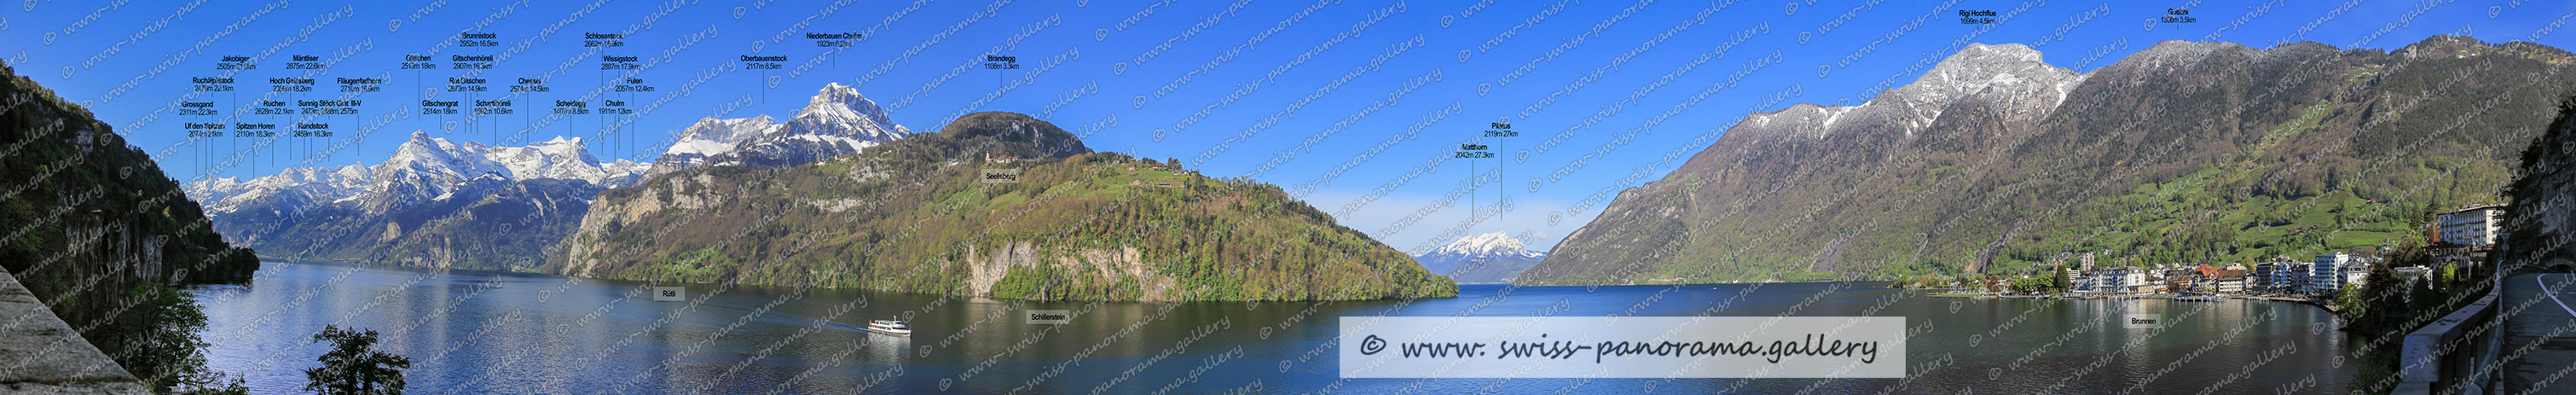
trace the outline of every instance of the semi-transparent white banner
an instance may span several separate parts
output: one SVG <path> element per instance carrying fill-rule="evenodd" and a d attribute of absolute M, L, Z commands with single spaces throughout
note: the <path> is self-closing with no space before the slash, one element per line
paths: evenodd
<path fill-rule="evenodd" d="M 1901 378 L 1905 376 L 1905 317 L 1339 317 L 1339 375 L 1349 378 Z"/>

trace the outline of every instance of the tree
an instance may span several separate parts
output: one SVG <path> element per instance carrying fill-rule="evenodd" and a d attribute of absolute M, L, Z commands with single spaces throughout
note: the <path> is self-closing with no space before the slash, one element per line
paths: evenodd
<path fill-rule="evenodd" d="M 2438 274 L 2441 280 L 2438 284 L 2447 289 L 2456 288 L 2460 282 L 2461 278 L 2457 265 L 2453 264 L 2444 264 Z"/>
<path fill-rule="evenodd" d="M 2052 276 L 2051 286 L 2054 292 L 2061 293 L 2071 290 L 2072 283 L 2066 271 L 2063 267 L 2051 268 Z"/>
<path fill-rule="evenodd" d="M 2054 281 L 2048 278 L 2036 277 L 2021 277 L 2013 279 L 2010 283 L 2010 289 L 2016 293 L 2025 294 L 2037 294 L 2045 292 L 2052 289 Z"/>
<path fill-rule="evenodd" d="M 207 345 L 195 334 L 206 326 L 206 318 L 194 303 L 178 291 L 158 283 L 148 282 L 132 290 L 131 298 L 133 305 L 116 318 L 115 338 L 126 342 L 116 348 L 118 362 L 142 379 L 155 391 L 215 394 L 248 393 L 241 378 L 231 378 L 228 383 L 224 374 L 207 368 L 203 350 Z"/>
<path fill-rule="evenodd" d="M 2338 199 L 2337 208 L 2333 210 L 2334 214 L 2334 224 L 2338 227 L 2349 226 L 2349 214 L 2351 210 L 2349 200 Z"/>
<path fill-rule="evenodd" d="M 2428 199 L 2422 208 L 2412 220 L 2411 224 L 2419 228 L 2431 223 L 2436 219 L 2441 211 L 2439 201 L 2437 200 Z"/>
<path fill-rule="evenodd" d="M 371 330 L 342 329 L 332 325 L 312 337 L 315 342 L 327 340 L 334 344 L 333 350 L 317 358 L 324 366 L 305 371 L 310 382 L 304 389 L 326 395 L 399 395 L 405 387 L 402 369 L 410 367 L 409 358 L 373 350 L 378 340 L 378 332 Z"/>
<path fill-rule="evenodd" d="M 2361 306 L 2361 310 L 2353 313 L 2358 328 L 2367 336 L 2383 336 L 2407 329 L 2402 327 L 2403 316 L 2411 313 L 2415 306 L 2411 306 L 2408 293 L 2410 288 L 2405 279 L 2399 277 L 2390 267 L 2405 261 L 2401 260 L 2390 260 L 2372 267 L 2356 299 Z"/>
<path fill-rule="evenodd" d="M 2438 318 L 2446 315 L 2450 312 L 2444 310 L 2450 306 L 2442 300 L 2444 294 L 2436 290 L 2429 278 L 2412 282 L 2419 284 L 2409 287 L 2411 293 L 2406 296 L 2408 300 L 2408 306 L 2415 311 L 2409 318 Z M 2402 324 L 2408 319 L 2398 319 L 2401 330 L 2409 330 L 2413 329 Z"/>

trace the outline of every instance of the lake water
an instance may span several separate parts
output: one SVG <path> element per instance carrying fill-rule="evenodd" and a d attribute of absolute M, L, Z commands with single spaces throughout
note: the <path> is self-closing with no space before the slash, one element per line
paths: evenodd
<path fill-rule="evenodd" d="M 1045 394 L 1210 393 L 1672 393 L 2208 393 L 2339 393 L 2355 375 L 2351 352 L 2329 313 L 2310 305 L 2258 301 L 2176 302 L 2157 300 L 2013 300 L 1929 298 L 1876 283 L 1815 283 L 1592 287 L 1462 286 L 1460 298 L 1402 301 L 1255 303 L 1024 302 L 869 291 L 689 285 L 688 302 L 653 302 L 647 284 L 528 274 L 430 270 L 354 265 L 270 262 L 249 285 L 194 289 L 209 318 L 210 364 L 219 371 L 247 377 L 256 393 L 302 393 L 303 373 L 327 347 L 309 341 L 326 323 L 380 331 L 384 350 L 411 358 L 407 394 L 772 393 Z M 1907 379 L 1340 379 L 1333 340 L 1338 316 L 1442 316 L 1476 316 L 1902 316 L 1922 331 L 1909 339 Z M 917 333 L 908 338 L 861 332 L 867 320 L 907 316 Z M 1015 314 L 1028 309 L 1074 310 L 1070 325 L 1031 325 Z M 2168 326 L 2158 329 L 2131 328 L 2120 321 L 2128 314 L 2161 314 Z"/>

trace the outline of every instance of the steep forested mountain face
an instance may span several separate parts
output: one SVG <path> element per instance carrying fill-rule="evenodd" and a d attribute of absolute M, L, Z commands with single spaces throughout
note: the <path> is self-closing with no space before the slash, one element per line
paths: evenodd
<path fill-rule="evenodd" d="M 254 252 L 230 245 L 215 232 L 199 207 L 144 151 L 135 147 L 85 109 L 60 99 L 54 93 L 0 64 L 0 151 L 0 264 L 84 338 L 147 383 L 159 389 L 203 366 L 193 331 L 182 322 L 189 315 L 202 327 L 203 316 L 172 288 L 179 285 L 230 281 L 247 277 L 260 266 Z"/>
<path fill-rule="evenodd" d="M 2373 250 L 2419 236 L 2431 212 L 2470 204 L 2502 202 L 2499 192 L 2519 165 L 2516 153 L 2541 132 L 2571 82 L 2568 51 L 2529 43 L 2494 44 L 2441 35 L 2391 52 L 2298 43 L 2260 50 L 2230 43 L 2164 42 L 2086 74 L 2044 65 L 2036 52 L 2018 45 L 1970 46 L 1911 83 L 1854 106 L 1799 105 L 1741 120 L 1716 143 L 1661 179 L 1623 192 L 1593 221 L 1569 237 L 1517 282 L 1548 285 L 1615 284 L 1660 279 L 1696 282 L 1884 278 L 1921 274 L 2004 273 L 2034 269 L 2086 252 L 2108 265 L 2217 264 L 2330 252 Z"/>
<path fill-rule="evenodd" d="M 1430 274 L 1401 252 L 1377 242 L 1265 183 L 1203 177 L 1172 162 L 1091 151 L 1075 136 L 1050 123 L 1017 113 L 986 112 L 967 115 L 939 130 L 876 145 L 859 154 L 792 168 L 709 167 L 675 172 L 637 187 L 606 190 L 541 270 L 569 275 L 667 282 L 815 285 L 1027 299 L 1150 300 L 1342 300 L 1456 295 L 1450 279 Z"/>

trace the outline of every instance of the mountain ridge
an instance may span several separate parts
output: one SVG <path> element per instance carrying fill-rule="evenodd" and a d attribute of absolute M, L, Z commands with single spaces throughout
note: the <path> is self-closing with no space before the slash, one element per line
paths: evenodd
<path fill-rule="evenodd" d="M 2129 264 L 2222 263 L 2366 248 L 2408 237 L 2411 218 L 2424 206 L 2490 200 L 2509 169 L 2487 144 L 2514 144 L 2512 131 L 2536 127 L 2554 92 L 2570 86 L 2565 51 L 2527 43 L 2488 44 L 2465 38 L 2435 37 L 2391 52 L 2296 42 L 2260 51 L 2231 43 L 2164 42 L 2070 80 L 1980 78 L 1933 73 L 1874 98 L 1828 124 L 1821 107 L 1797 107 L 1751 116 L 1663 178 L 1625 190 L 1519 282 L 1534 285 L 1622 284 L 1656 278 L 1700 282 L 1891 278 L 1917 275 L 2027 271 L 2080 251 L 2111 251 Z M 1977 92 L 1940 101 L 1903 96 L 1920 85 L 1934 92 Z M 2473 67 L 2492 74 L 2531 77 L 2486 81 L 2457 77 Z M 1954 81 L 2010 81 L 2003 89 Z M 1884 103 L 1907 103 L 1903 111 L 1871 110 Z M 2060 101 L 2044 100 L 2072 81 Z M 2477 102 L 2502 97 L 2489 112 Z M 2046 70 L 1978 67 L 1982 70 Z"/>
<path fill-rule="evenodd" d="M 809 285 L 1018 299 L 1183 301 L 1192 300 L 1340 300 L 1455 296 L 1455 282 L 1428 272 L 1404 254 L 1339 224 L 1270 184 L 1202 176 L 1173 164 L 1090 151 L 1076 136 L 1046 121 L 1015 113 L 983 112 L 966 115 L 939 130 L 878 145 L 860 154 L 789 168 L 714 166 L 676 172 L 635 187 L 607 190 L 541 271 L 566 275 L 657 282 Z"/>

